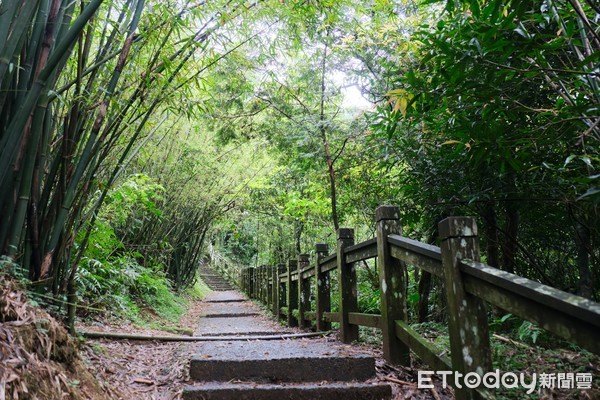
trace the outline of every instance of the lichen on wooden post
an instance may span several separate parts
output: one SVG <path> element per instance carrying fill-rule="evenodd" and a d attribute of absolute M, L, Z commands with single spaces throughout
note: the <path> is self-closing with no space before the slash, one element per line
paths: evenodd
<path fill-rule="evenodd" d="M 358 312 L 357 287 L 357 280 L 355 267 L 353 263 L 346 263 L 345 248 L 354 245 L 354 230 L 349 228 L 340 228 L 337 232 L 337 265 L 339 288 L 340 331 L 339 332 L 340 340 L 345 343 L 350 343 L 359 339 L 358 325 L 350 324 L 348 312 Z"/>
<path fill-rule="evenodd" d="M 298 322 L 297 318 L 293 316 L 293 311 L 298 309 L 298 281 L 293 282 L 292 276 L 293 272 L 298 269 L 298 260 L 289 260 L 287 272 L 288 270 L 287 291 L 287 300 L 286 302 L 288 311 L 287 312 L 287 322 L 288 326 L 293 327 L 298 326 Z"/>
<path fill-rule="evenodd" d="M 449 217 L 439 223 L 444 280 L 449 318 L 449 329 L 452 366 L 454 370 L 464 374 L 471 372 L 475 372 L 482 376 L 492 368 L 486 306 L 484 301 L 465 292 L 459 265 L 461 259 L 469 259 L 479 261 L 479 247 L 477 237 L 477 227 L 474 219 L 466 217 Z M 456 399 L 476 399 L 476 393 L 464 388 L 455 388 Z"/>
<path fill-rule="evenodd" d="M 253 285 L 252 292 L 252 298 L 256 299 L 259 285 L 258 286 L 259 281 L 258 268 L 254 267 L 256 268 L 252 268 L 252 281 Z"/>
<path fill-rule="evenodd" d="M 271 299 L 270 303 L 271 307 L 271 311 L 277 319 L 278 313 L 277 314 L 278 299 L 278 289 L 279 285 L 278 276 L 278 271 L 277 266 L 270 267 L 271 271 L 270 273 L 271 275 L 271 282 L 272 280 L 271 289 Z"/>
<path fill-rule="evenodd" d="M 266 284 L 265 303 L 268 309 L 272 306 L 272 302 L 273 282 L 272 280 L 273 276 L 273 271 L 272 267 L 268 266 L 265 267 L 266 280 Z"/>
<path fill-rule="evenodd" d="M 262 266 L 257 266 L 256 269 L 257 278 L 256 285 L 256 298 L 258 301 L 262 301 L 262 297 L 261 299 L 262 293 L 263 282 L 262 279 Z"/>
<path fill-rule="evenodd" d="M 265 266 L 261 266 L 262 276 L 262 289 L 261 300 L 264 304 L 268 304 L 268 284 L 269 286 L 268 277 L 268 268 L 265 264 Z"/>
<path fill-rule="evenodd" d="M 277 289 L 276 306 L 276 311 L 275 316 L 278 321 L 284 318 L 281 308 L 284 306 L 287 306 L 287 284 L 281 281 L 281 274 L 284 274 L 288 268 L 283 264 L 278 264 L 277 269 Z"/>
<path fill-rule="evenodd" d="M 410 348 L 397 337 L 395 331 L 396 330 L 395 321 L 399 320 L 407 322 L 408 318 L 406 295 L 405 264 L 391 256 L 388 235 L 393 234 L 401 234 L 400 212 L 398 207 L 384 205 L 377 208 L 375 212 L 376 220 L 377 254 L 380 288 L 383 346 L 383 355 L 388 362 L 401 365 L 410 365 Z"/>
<path fill-rule="evenodd" d="M 255 297 L 254 296 L 254 284 L 255 274 L 254 276 L 255 269 L 253 268 L 249 268 L 248 277 L 248 296 L 251 298 Z"/>
<path fill-rule="evenodd" d="M 316 285 L 316 327 L 317 331 L 326 331 L 331 329 L 331 323 L 323 319 L 323 312 L 331 312 L 331 297 L 330 292 L 331 286 L 329 272 L 325 273 L 321 272 L 320 263 L 323 258 L 327 256 L 328 252 L 328 245 L 321 243 L 316 245 L 315 277 Z"/>
<path fill-rule="evenodd" d="M 302 279 L 302 273 L 304 268 L 308 267 L 310 263 L 308 254 L 299 254 L 298 275 L 298 319 L 299 327 L 303 328 L 310 327 L 310 322 L 307 326 L 307 322 L 305 319 L 305 312 L 310 311 L 310 278 Z"/>

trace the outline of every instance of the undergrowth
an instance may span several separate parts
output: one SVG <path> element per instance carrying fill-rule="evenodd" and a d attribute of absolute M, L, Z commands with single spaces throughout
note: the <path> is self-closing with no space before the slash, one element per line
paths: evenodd
<path fill-rule="evenodd" d="M 147 243 L 145 247 L 151 247 L 153 251 L 134 244 L 143 221 L 153 218 L 160 218 L 162 214 L 160 208 L 164 189 L 144 175 L 135 175 L 111 192 L 94 225 L 91 229 L 87 247 L 78 267 L 77 281 L 79 300 L 78 315 L 83 318 L 124 319 L 146 325 L 158 317 L 166 323 L 176 323 L 186 309 L 186 295 L 204 293 L 206 289 L 191 285 L 192 289 L 177 293 L 167 275 L 167 268 L 162 258 L 153 256 L 162 243 Z M 78 244 L 82 239 L 81 235 L 77 237 Z"/>

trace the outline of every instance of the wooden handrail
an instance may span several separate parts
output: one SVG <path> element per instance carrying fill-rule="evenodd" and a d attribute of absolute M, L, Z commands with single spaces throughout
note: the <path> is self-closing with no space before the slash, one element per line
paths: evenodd
<path fill-rule="evenodd" d="M 366 260 L 377 257 L 377 238 L 373 238 L 357 244 L 344 249 L 344 253 L 346 257 L 346 263 L 353 263 Z"/>
<path fill-rule="evenodd" d="M 319 265 L 321 272 L 327 272 L 332 270 L 336 268 L 337 266 L 337 254 L 334 253 L 322 259 Z"/>
<path fill-rule="evenodd" d="M 522 277 L 499 270 L 478 261 L 477 227 L 473 218 L 450 217 L 439 224 L 441 248 L 401 236 L 397 207 L 384 206 L 376 212 L 378 220 L 376 237 L 353 245 L 353 231 L 348 229 L 338 230 L 337 252 L 327 255 L 327 244 L 316 245 L 316 260 L 310 261 L 308 255 L 299 255 L 303 263 L 296 269 L 294 260 L 285 266 L 249 268 L 240 271 L 238 283 L 251 297 L 270 303 L 278 319 L 287 319 L 288 323 L 308 327 L 312 320 L 320 330 L 329 329 L 331 321 L 339 323 L 342 341 L 351 342 L 358 337 L 358 325 L 382 329 L 384 356 L 391 363 L 404 363 L 409 349 L 432 367 L 440 370 L 451 369 L 464 373 L 489 370 L 491 363 L 486 303 L 492 304 L 538 325 L 599 355 L 600 342 L 597 338 L 600 327 L 600 304 Z M 446 302 L 450 316 L 449 329 L 452 361 L 444 356 L 441 351 L 407 325 L 405 310 L 405 298 L 396 294 L 406 292 L 405 269 L 408 264 L 439 277 L 445 286 Z M 355 263 L 377 257 L 381 287 L 382 315 L 357 312 Z M 331 312 L 331 290 L 330 277 L 335 269 L 337 275 L 339 312 Z M 457 399 L 474 399 L 477 395 L 463 387 L 455 390 Z M 316 310 L 310 310 L 310 297 L 316 297 Z M 461 354 L 469 354 L 469 363 L 465 363 Z M 292 315 L 295 311 L 301 316 L 299 321 Z"/>
<path fill-rule="evenodd" d="M 439 247 L 427 244 L 398 235 L 389 235 L 388 240 L 391 246 L 391 253 L 392 257 L 396 258 L 406 263 L 417 267 L 431 273 L 431 274 L 439 277 L 443 276 L 442 265 L 441 251 Z"/>
<path fill-rule="evenodd" d="M 463 279 L 466 291 L 482 299 L 511 313 L 537 324 L 541 327 L 563 338 L 574 342 L 596 354 L 600 354 L 600 342 L 597 337 L 600 330 L 600 304 L 576 295 L 568 293 L 514 274 L 509 273 L 473 260 L 461 260 L 460 269 L 464 274 Z"/>

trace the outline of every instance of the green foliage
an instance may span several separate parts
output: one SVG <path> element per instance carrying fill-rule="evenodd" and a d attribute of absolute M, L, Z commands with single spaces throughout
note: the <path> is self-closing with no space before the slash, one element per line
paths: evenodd
<path fill-rule="evenodd" d="M 98 217 L 89 237 L 89 244 L 80 263 L 77 278 L 84 313 L 97 314 L 100 310 L 106 311 L 114 316 L 133 318 L 138 314 L 141 307 L 149 308 L 166 318 L 172 319 L 183 311 L 182 305 L 178 302 L 172 291 L 172 287 L 165 274 L 165 266 L 160 263 L 156 264 L 139 252 L 133 250 L 127 238 L 135 235 L 142 225 L 144 220 L 153 216 L 161 216 L 156 202 L 161 200 L 162 187 L 153 182 L 147 176 L 135 175 L 111 192 L 107 198 L 107 203 Z"/>
<path fill-rule="evenodd" d="M 381 304 L 379 284 L 377 274 L 371 270 L 372 266 L 368 271 L 366 266 L 362 266 L 357 269 L 358 303 L 359 313 L 380 314 L 381 312 Z"/>
<path fill-rule="evenodd" d="M 599 85 L 598 76 L 590 73 L 599 50 L 593 29 L 597 26 L 596 14 L 588 4 L 581 5 L 586 18 L 573 12 L 572 5 L 548 0 L 539 5 L 524 2 L 494 1 L 483 3 L 476 1 L 448 1 L 446 13 L 422 26 L 412 34 L 413 48 L 410 56 L 397 66 L 389 66 L 396 74 L 383 102 L 368 117 L 373 134 L 371 139 L 380 156 L 380 167 L 399 175 L 401 204 L 412 211 L 405 216 L 408 223 L 428 231 L 445 215 L 478 214 L 488 263 L 590 297 L 590 286 L 598 287 L 598 255 L 595 244 L 599 237 L 600 216 L 595 199 L 595 171 L 599 162 L 598 129 L 595 123 L 598 117 Z M 390 48 L 388 57 L 400 55 Z M 585 24 L 584 19 L 596 21 Z"/>
<path fill-rule="evenodd" d="M 534 324 L 528 321 L 524 321 L 519 327 L 517 331 L 517 335 L 520 341 L 526 342 L 530 342 L 534 344 L 538 341 L 538 338 L 543 331 L 538 327 Z"/>

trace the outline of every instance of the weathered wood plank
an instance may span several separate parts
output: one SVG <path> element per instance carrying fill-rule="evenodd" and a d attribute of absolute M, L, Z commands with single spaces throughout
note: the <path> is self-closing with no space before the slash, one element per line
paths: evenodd
<path fill-rule="evenodd" d="M 307 326 L 304 315 L 306 311 L 310 311 L 310 278 L 302 279 L 302 275 L 301 271 L 305 270 L 306 268 L 310 267 L 309 256 L 308 254 L 299 254 L 298 273 L 299 278 L 298 285 L 298 322 L 300 328 L 306 328 Z"/>
<path fill-rule="evenodd" d="M 600 329 L 600 304 L 579 296 L 565 292 L 529 279 L 497 269 L 482 263 L 470 260 L 462 260 L 461 266 L 461 271 L 467 274 L 481 279 L 508 291 L 520 294 L 525 297 L 552 308 L 565 314 L 571 315 L 579 319 L 588 321 L 597 328 Z"/>
<path fill-rule="evenodd" d="M 373 238 L 371 239 L 349 247 L 344 250 L 346 256 L 346 260 L 348 263 L 352 263 L 369 259 L 377 257 L 377 238 Z"/>
<path fill-rule="evenodd" d="M 391 247 L 391 256 L 406 263 L 417 267 L 439 277 L 443 276 L 441 256 L 441 251 L 439 247 L 419 242 L 396 234 L 388 235 L 388 241 Z"/>
<path fill-rule="evenodd" d="M 331 296 L 330 289 L 331 291 L 330 277 L 329 273 L 321 271 L 319 266 L 322 258 L 327 254 L 328 250 L 327 244 L 319 243 L 321 244 L 316 244 L 315 251 L 316 249 L 316 257 L 315 270 L 317 291 L 316 292 L 316 318 L 317 330 L 321 331 L 330 330 L 331 328 L 331 323 L 323 318 L 324 313 L 331 311 Z"/>
<path fill-rule="evenodd" d="M 354 313 L 349 313 L 349 322 L 354 325 L 372 327 L 381 329 L 382 322 L 381 315 L 376 314 L 372 314 L 358 313 L 352 312 Z"/>
<path fill-rule="evenodd" d="M 400 213 L 399 207 L 389 206 L 380 206 L 375 210 L 378 263 L 378 269 L 380 282 L 381 318 L 381 325 L 383 341 L 383 356 L 390 363 L 401 365 L 410 365 L 410 350 L 408 346 L 397 338 L 395 332 L 395 320 L 407 321 L 408 317 L 406 293 L 406 264 L 399 260 L 392 257 L 388 238 L 389 234 L 401 234 Z"/>
<path fill-rule="evenodd" d="M 334 260 L 336 260 L 337 256 L 337 254 L 335 253 L 328 255 L 323 258 L 320 263 L 321 266 Z"/>
<path fill-rule="evenodd" d="M 287 281 L 287 291 L 286 289 L 287 299 L 286 304 L 288 308 L 287 313 L 287 325 L 291 327 L 298 326 L 298 322 L 297 318 L 293 316 L 293 310 L 298 308 L 298 283 L 296 278 L 295 282 L 293 278 L 293 273 L 297 270 L 298 266 L 298 260 L 288 260 L 287 273 L 288 277 L 292 277 Z"/>
<path fill-rule="evenodd" d="M 337 267 L 337 257 L 338 256 L 334 255 L 335 257 L 331 258 L 331 256 L 327 257 L 325 261 L 321 262 L 319 266 L 322 273 L 328 272 L 336 269 Z"/>
<path fill-rule="evenodd" d="M 283 264 L 279 264 L 276 268 L 276 278 L 277 282 L 276 287 L 277 289 L 275 297 L 275 301 L 273 306 L 275 311 L 274 313 L 277 321 L 281 320 L 283 317 L 281 310 L 281 306 L 286 304 L 287 299 L 286 290 L 286 283 L 281 281 L 281 277 L 286 270 L 286 266 Z"/>
<path fill-rule="evenodd" d="M 397 320 L 399 321 L 395 321 L 396 330 L 395 332 L 397 337 L 402 341 L 430 367 L 436 370 L 452 370 L 450 359 L 443 355 L 444 351 L 440 349 L 434 344 L 428 341 L 415 331 L 403 321 Z"/>
<path fill-rule="evenodd" d="M 338 312 L 324 312 L 323 315 L 324 320 L 328 321 L 329 322 L 340 322 L 340 313 Z"/>
<path fill-rule="evenodd" d="M 314 276 L 315 276 L 315 270 L 313 266 L 309 266 L 309 267 L 303 270 L 301 274 L 303 280 L 304 279 L 308 279 Z"/>
<path fill-rule="evenodd" d="M 291 278 L 291 281 L 296 282 L 298 281 L 298 271 L 295 271 L 290 274 Z"/>
<path fill-rule="evenodd" d="M 554 333 L 563 338 L 574 342 L 594 353 L 600 354 L 600 341 L 598 337 L 600 330 L 600 304 L 591 301 L 530 280 L 486 265 L 481 263 L 468 260 L 463 260 L 460 266 L 463 276 L 464 287 L 467 292 L 480 298 L 505 310 L 537 324 L 542 328 Z"/>
<path fill-rule="evenodd" d="M 482 300 L 467 293 L 464 287 L 463 279 L 465 275 L 460 271 L 460 260 L 467 258 L 479 260 L 479 249 L 477 237 L 477 227 L 474 219 L 466 217 L 449 217 L 440 222 L 438 226 L 440 236 L 444 275 L 444 281 L 449 319 L 448 323 L 453 370 L 465 374 L 472 372 L 482 375 L 491 370 L 492 365 L 486 305 Z M 478 395 L 464 387 L 457 387 L 454 394 L 458 400 L 474 400 Z"/>
<path fill-rule="evenodd" d="M 337 268 L 339 289 L 338 294 L 339 298 L 340 322 L 339 338 L 344 343 L 351 343 L 359 338 L 358 326 L 350 324 L 348 318 L 348 313 L 354 312 L 358 312 L 357 285 L 357 276 L 354 264 L 346 262 L 344 252 L 346 248 L 354 245 L 354 230 L 349 228 L 339 228 L 337 231 Z"/>

